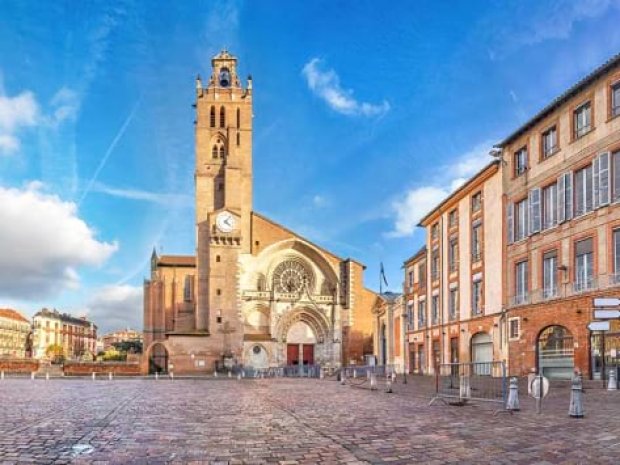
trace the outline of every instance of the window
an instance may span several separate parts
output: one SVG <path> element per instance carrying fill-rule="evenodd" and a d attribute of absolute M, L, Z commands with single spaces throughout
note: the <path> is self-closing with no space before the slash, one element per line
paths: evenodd
<path fill-rule="evenodd" d="M 439 277 L 439 251 L 440 250 L 436 249 L 432 251 L 431 264 L 431 279 L 434 281 L 438 279 Z"/>
<path fill-rule="evenodd" d="M 543 214 L 543 229 L 547 229 L 557 225 L 557 184 L 553 184 L 543 189 L 543 200 L 542 204 Z"/>
<path fill-rule="evenodd" d="M 439 225 L 436 223 L 432 225 L 431 230 L 431 239 L 433 240 L 437 240 L 439 236 Z"/>
<path fill-rule="evenodd" d="M 515 241 L 518 241 L 526 237 L 528 233 L 528 202 L 527 198 L 515 204 Z"/>
<path fill-rule="evenodd" d="M 575 190 L 574 194 L 575 216 L 583 215 L 593 210 L 593 188 L 592 184 L 593 180 L 592 173 L 592 165 L 588 165 L 587 167 L 575 172 L 574 178 Z"/>
<path fill-rule="evenodd" d="M 473 282 L 472 287 L 472 315 L 477 315 L 481 314 L 482 310 L 481 304 L 482 300 L 482 281 L 478 280 Z"/>
<path fill-rule="evenodd" d="M 472 251 L 471 249 L 472 257 L 472 261 L 475 262 L 480 261 L 482 257 L 481 231 L 482 226 L 480 222 L 472 227 Z"/>
<path fill-rule="evenodd" d="M 520 322 L 519 318 L 512 318 L 508 320 L 509 322 L 509 339 L 514 340 L 514 339 L 518 339 L 520 335 Z"/>
<path fill-rule="evenodd" d="M 239 146 L 240 146 L 240 134 L 241 133 L 237 132 L 236 137 L 236 145 Z"/>
<path fill-rule="evenodd" d="M 408 286 L 411 287 L 413 286 L 414 282 L 414 274 L 413 270 L 409 270 L 411 271 L 408 271 Z"/>
<path fill-rule="evenodd" d="M 436 296 L 432 296 L 431 305 L 432 303 L 431 310 L 431 314 L 432 324 L 434 325 L 438 324 L 439 320 L 439 295 L 434 295 Z"/>
<path fill-rule="evenodd" d="M 543 159 L 547 158 L 555 153 L 558 149 L 557 130 L 556 126 L 553 126 L 542 133 L 542 151 Z"/>
<path fill-rule="evenodd" d="M 407 326 L 409 330 L 413 330 L 414 320 L 413 302 L 407 304 Z"/>
<path fill-rule="evenodd" d="M 225 128 L 225 108 L 222 106 L 220 109 L 220 128 Z"/>
<path fill-rule="evenodd" d="M 547 299 L 557 297 L 558 293 L 557 278 L 557 270 L 558 266 L 557 255 L 557 250 L 546 252 L 543 256 L 543 299 Z"/>
<path fill-rule="evenodd" d="M 527 302 L 528 296 L 529 287 L 528 282 L 528 261 L 522 261 L 516 264 L 515 275 L 515 304 L 522 304 Z"/>
<path fill-rule="evenodd" d="M 527 148 L 523 147 L 514 154 L 514 164 L 515 176 L 519 176 L 524 173 L 527 169 L 528 165 L 528 157 Z"/>
<path fill-rule="evenodd" d="M 612 282 L 616 284 L 620 282 L 620 229 L 613 229 L 613 245 L 614 263 L 613 261 L 614 269 L 614 273 Z"/>
<path fill-rule="evenodd" d="M 611 117 L 620 116 L 620 81 L 611 86 Z"/>
<path fill-rule="evenodd" d="M 477 193 L 473 195 L 471 200 L 472 208 L 472 212 L 477 212 L 481 210 L 482 202 L 482 194 L 481 192 L 477 192 Z"/>
<path fill-rule="evenodd" d="M 593 250 L 593 242 L 592 237 L 575 243 L 575 276 L 574 289 L 576 292 L 580 292 L 594 288 L 594 272 L 593 267 L 594 263 Z"/>
<path fill-rule="evenodd" d="M 450 239 L 449 248 L 449 272 L 453 272 L 457 271 L 458 265 L 458 239 L 455 237 Z"/>
<path fill-rule="evenodd" d="M 458 319 L 458 288 L 454 288 L 450 290 L 449 299 L 449 316 L 450 320 L 454 320 Z"/>
<path fill-rule="evenodd" d="M 420 290 L 426 287 L 426 265 L 424 262 L 419 265 L 418 266 L 418 278 Z"/>
<path fill-rule="evenodd" d="M 457 210 L 455 209 L 449 212 L 449 228 L 456 227 L 458 223 L 458 217 Z"/>
<path fill-rule="evenodd" d="M 191 276 L 187 276 L 185 277 L 184 286 L 184 301 L 187 302 L 191 302 L 193 299 L 193 288 L 192 284 L 193 286 L 193 280 Z"/>
<path fill-rule="evenodd" d="M 591 102 L 586 102 L 574 110 L 573 118 L 574 120 L 573 124 L 574 126 L 574 137 L 577 138 L 581 137 L 586 134 L 591 130 Z"/>
<path fill-rule="evenodd" d="M 620 201 L 620 150 L 612 154 L 612 166 L 613 170 L 612 189 L 613 201 L 616 202 Z"/>
<path fill-rule="evenodd" d="M 215 127 L 216 123 L 216 111 L 214 106 L 212 106 L 210 110 L 210 127 Z"/>
<path fill-rule="evenodd" d="M 236 114 L 236 123 L 237 128 L 240 128 L 240 109 L 237 109 Z"/>
<path fill-rule="evenodd" d="M 418 305 L 418 328 L 421 328 L 425 326 L 426 322 L 426 302 L 424 301 L 420 301 Z"/>

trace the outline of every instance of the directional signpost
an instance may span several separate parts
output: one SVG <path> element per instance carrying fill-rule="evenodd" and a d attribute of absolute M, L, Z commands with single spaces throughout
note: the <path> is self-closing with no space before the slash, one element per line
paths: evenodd
<path fill-rule="evenodd" d="M 610 322 L 608 321 L 593 321 L 588 324 L 588 329 L 591 331 L 608 331 L 610 328 Z"/>

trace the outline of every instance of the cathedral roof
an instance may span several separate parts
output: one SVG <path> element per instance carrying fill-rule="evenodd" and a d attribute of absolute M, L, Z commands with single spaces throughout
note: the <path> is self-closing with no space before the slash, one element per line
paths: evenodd
<path fill-rule="evenodd" d="M 173 266 L 196 267 L 196 260 L 195 256 L 177 255 L 163 255 L 158 257 L 157 264 L 160 266 Z"/>

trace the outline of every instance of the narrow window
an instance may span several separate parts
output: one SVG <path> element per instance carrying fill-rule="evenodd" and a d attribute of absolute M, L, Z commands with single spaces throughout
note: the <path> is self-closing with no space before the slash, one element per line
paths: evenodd
<path fill-rule="evenodd" d="M 426 322 L 426 302 L 424 301 L 420 301 L 418 305 L 418 329 L 424 327 Z"/>
<path fill-rule="evenodd" d="M 184 301 L 187 302 L 191 302 L 193 298 L 193 288 L 192 290 L 193 281 L 192 276 L 185 276 L 184 283 Z"/>
<path fill-rule="evenodd" d="M 612 85 L 611 90 L 611 117 L 620 116 L 620 81 Z"/>
<path fill-rule="evenodd" d="M 472 207 L 472 211 L 475 212 L 480 211 L 482 204 L 482 195 L 480 191 L 472 196 L 472 201 L 471 199 Z"/>
<path fill-rule="evenodd" d="M 574 181 L 575 185 L 575 190 L 574 194 L 575 200 L 575 217 L 592 211 L 593 207 L 593 200 L 592 196 L 593 190 L 592 184 L 593 180 L 592 173 L 592 165 L 590 165 L 576 172 Z"/>
<path fill-rule="evenodd" d="M 509 338 L 512 339 L 518 339 L 519 337 L 519 320 L 518 318 L 514 318 L 509 320 Z"/>
<path fill-rule="evenodd" d="M 478 315 L 481 313 L 482 289 L 482 281 L 479 280 L 472 283 L 472 315 Z"/>
<path fill-rule="evenodd" d="M 431 230 L 431 236 L 432 240 L 437 240 L 439 235 L 439 225 L 436 223 L 432 225 Z"/>
<path fill-rule="evenodd" d="M 240 146 L 240 134 L 241 133 L 237 132 L 236 137 L 236 142 L 237 146 Z"/>
<path fill-rule="evenodd" d="M 526 147 L 524 147 L 514 153 L 514 160 L 515 176 L 519 176 L 524 173 L 527 169 L 528 165 L 528 155 Z"/>
<path fill-rule="evenodd" d="M 450 320 L 454 320 L 453 321 L 458 319 L 458 289 L 455 288 L 450 290 L 449 303 L 449 316 Z"/>
<path fill-rule="evenodd" d="M 216 255 L 216 262 L 220 262 L 221 260 L 220 256 L 218 255 Z"/>
<path fill-rule="evenodd" d="M 515 204 L 515 241 L 519 241 L 527 236 L 528 228 L 528 202 L 527 198 Z"/>
<path fill-rule="evenodd" d="M 436 296 L 432 296 L 432 298 L 431 305 L 432 303 L 431 312 L 432 324 L 434 325 L 438 324 L 439 320 L 439 297 L 437 294 Z"/>
<path fill-rule="evenodd" d="M 515 296 L 514 303 L 518 305 L 526 303 L 528 299 L 528 293 L 529 289 L 528 282 L 528 261 L 523 261 L 516 264 L 515 277 Z"/>
<path fill-rule="evenodd" d="M 482 257 L 481 230 L 482 225 L 479 223 L 472 226 L 472 248 L 471 252 L 472 256 L 472 261 L 476 262 L 480 261 Z"/>
<path fill-rule="evenodd" d="M 240 109 L 237 109 L 236 114 L 236 123 L 237 128 L 240 128 Z"/>
<path fill-rule="evenodd" d="M 214 158 L 214 159 L 218 158 L 218 147 L 214 145 L 212 149 L 212 158 Z"/>
<path fill-rule="evenodd" d="M 594 272 L 593 268 L 594 264 L 593 247 L 593 242 L 592 237 L 575 243 L 575 276 L 574 289 L 576 292 L 580 292 L 594 288 Z"/>
<path fill-rule="evenodd" d="M 555 298 L 558 294 L 557 277 L 557 269 L 558 265 L 557 256 L 557 251 L 553 250 L 544 254 L 543 257 L 543 299 Z"/>
<path fill-rule="evenodd" d="M 620 150 L 612 154 L 612 162 L 613 178 L 612 182 L 613 184 L 612 188 L 613 192 L 613 201 L 615 202 L 620 201 Z"/>
<path fill-rule="evenodd" d="M 615 229 L 613 232 L 613 242 L 614 264 L 614 270 L 613 283 L 615 284 L 620 283 L 620 229 Z"/>
<path fill-rule="evenodd" d="M 581 137 L 586 134 L 591 130 L 591 102 L 586 102 L 574 110 L 573 117 L 574 137 L 577 138 Z"/>
<path fill-rule="evenodd" d="M 216 123 L 216 111 L 214 106 L 212 106 L 210 110 L 210 127 L 215 127 Z"/>
<path fill-rule="evenodd" d="M 225 150 L 224 146 L 220 146 L 219 151 L 220 158 L 224 159 L 225 157 Z"/>
<path fill-rule="evenodd" d="M 542 138 L 543 158 L 547 158 L 552 155 L 558 150 L 557 142 L 557 130 L 555 125 L 546 131 L 542 134 Z"/>
<path fill-rule="evenodd" d="M 225 128 L 225 108 L 222 106 L 220 109 L 220 128 Z"/>
<path fill-rule="evenodd" d="M 458 263 L 458 239 L 455 237 L 450 240 L 449 249 L 449 272 L 453 272 L 457 271 Z"/>
<path fill-rule="evenodd" d="M 553 184 L 543 189 L 543 229 L 547 229 L 552 227 L 557 224 L 557 184 Z"/>
<path fill-rule="evenodd" d="M 457 226 L 458 220 L 457 210 L 455 209 L 449 213 L 449 226 L 450 228 L 455 227 Z"/>
<path fill-rule="evenodd" d="M 438 249 L 434 249 L 432 253 L 431 264 L 431 277 L 433 281 L 437 280 L 439 277 L 439 253 Z"/>
<path fill-rule="evenodd" d="M 420 289 L 424 289 L 426 286 L 426 265 L 425 263 L 421 263 L 418 267 L 419 285 Z"/>

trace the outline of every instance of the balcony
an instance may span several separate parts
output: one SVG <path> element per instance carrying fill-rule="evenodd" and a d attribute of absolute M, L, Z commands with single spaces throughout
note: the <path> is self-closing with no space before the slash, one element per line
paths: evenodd
<path fill-rule="evenodd" d="M 559 290 L 557 286 L 550 286 L 552 287 L 543 288 L 542 291 L 542 300 L 548 300 L 553 299 L 559 297 Z"/>
<path fill-rule="evenodd" d="M 531 301 L 529 293 L 520 293 L 522 294 L 515 295 L 511 298 L 513 307 L 514 306 L 525 305 L 530 303 Z"/>
<path fill-rule="evenodd" d="M 573 284 L 573 292 L 576 294 L 587 292 L 598 288 L 596 279 L 592 277 L 583 278 L 576 280 Z"/>

